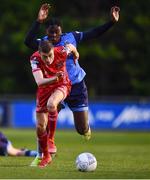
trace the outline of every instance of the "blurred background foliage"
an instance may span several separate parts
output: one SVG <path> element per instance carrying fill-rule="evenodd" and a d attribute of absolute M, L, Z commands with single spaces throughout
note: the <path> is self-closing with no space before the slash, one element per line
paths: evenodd
<path fill-rule="evenodd" d="M 89 92 L 89 98 L 95 98 L 101 96 L 143 96 L 148 97 L 150 94 L 150 77 L 149 73 L 150 65 L 150 35 L 149 31 L 150 27 L 150 0 L 143 1 L 139 0 L 120 0 L 74 0 L 70 1 L 66 0 L 49 0 L 45 1 L 35 0 L 1 0 L 0 7 L 0 39 L 1 43 L 0 54 L 0 92 L 1 96 L 5 94 L 34 94 L 36 89 L 36 85 L 32 76 L 30 67 L 29 58 L 33 51 L 27 48 L 24 44 L 24 39 L 30 27 L 37 17 L 38 11 L 42 3 L 49 2 L 52 6 L 50 16 L 61 18 L 64 32 L 73 31 L 84 31 L 102 24 L 110 20 L 110 10 L 113 5 L 119 5 L 121 9 L 119 22 L 113 26 L 110 30 L 97 39 L 81 44 L 78 49 L 80 53 L 80 64 L 87 73 L 86 80 Z M 44 26 L 39 33 L 39 37 L 45 34 Z"/>

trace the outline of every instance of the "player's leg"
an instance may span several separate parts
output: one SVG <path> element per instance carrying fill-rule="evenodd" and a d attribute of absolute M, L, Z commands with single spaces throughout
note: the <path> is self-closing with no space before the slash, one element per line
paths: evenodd
<path fill-rule="evenodd" d="M 0 133 L 0 156 L 4 156 L 8 155 L 7 150 L 8 140 L 6 136 L 1 132 Z"/>
<path fill-rule="evenodd" d="M 75 127 L 76 129 L 79 134 L 84 135 L 87 131 L 88 133 L 89 128 L 88 117 L 88 111 L 86 110 L 84 111 L 77 111 L 73 112 Z"/>
<path fill-rule="evenodd" d="M 21 150 L 13 147 L 13 145 L 9 142 L 7 146 L 7 151 L 8 155 L 13 156 L 19 156 L 23 155 Z"/>
<path fill-rule="evenodd" d="M 33 150 L 25 149 L 20 149 L 22 153 L 21 152 L 22 156 L 35 157 L 37 156 L 37 151 Z"/>
<path fill-rule="evenodd" d="M 45 110 L 43 111 L 47 111 L 47 105 L 48 99 L 50 96 L 52 91 L 50 88 L 49 91 L 44 91 L 42 92 L 38 91 L 37 94 L 37 104 L 36 111 L 39 112 Z M 30 165 L 31 166 L 38 166 L 38 165 L 41 161 L 42 157 L 42 153 L 40 145 L 37 139 L 37 150 L 38 154 L 35 158 Z M 49 122 L 48 120 L 47 131 L 48 133 L 49 131 Z M 55 126 L 55 122 L 54 124 L 52 123 L 51 122 L 51 128 L 55 128 L 53 127 L 52 126 Z M 62 105 L 58 107 L 60 108 L 59 109 L 63 106 Z M 52 130 L 51 131 L 52 133 Z"/>
<path fill-rule="evenodd" d="M 38 138 L 37 139 L 37 155 L 31 163 L 30 166 L 34 167 L 37 166 L 39 166 L 37 165 L 41 162 L 42 156 L 42 150 L 40 146 Z M 47 115 L 48 117 L 48 114 Z"/>
<path fill-rule="evenodd" d="M 49 146 L 49 153 L 53 154 L 57 152 L 57 149 L 55 143 L 55 134 L 57 121 L 58 115 L 58 108 L 57 110 L 58 105 L 66 96 L 67 92 L 67 88 L 65 86 L 61 86 L 63 87 L 60 87 L 54 91 L 54 92 L 50 97 L 48 101 L 47 106 L 49 113 L 48 119 L 49 123 L 48 122 L 49 128 L 48 126 L 49 132 L 49 138 L 48 142 Z"/>
<path fill-rule="evenodd" d="M 13 147 L 12 143 L 10 142 L 4 134 L 0 132 L 0 155 L 3 156 L 9 155 L 12 156 L 36 156 L 37 154 L 37 152 L 35 151 L 30 150 L 26 149 L 21 149 Z"/>
<path fill-rule="evenodd" d="M 48 91 L 47 89 L 38 89 L 37 93 L 37 97 L 36 102 L 37 102 L 36 107 L 36 111 L 37 113 L 44 112 L 46 113 L 47 111 L 47 103 L 48 99 L 51 94 L 51 90 Z M 41 162 L 42 156 L 42 151 L 37 137 L 37 150 L 38 154 L 35 158 L 30 165 L 31 166 L 39 166 L 37 165 Z M 48 114 L 47 112 L 47 116 L 48 118 Z"/>
<path fill-rule="evenodd" d="M 15 148 L 10 141 L 8 141 L 7 148 L 7 154 L 11 156 L 26 156 L 35 157 L 37 155 L 37 151 L 27 150 L 29 149 L 23 149 Z"/>
<path fill-rule="evenodd" d="M 43 168 L 44 167 L 48 165 L 52 160 L 50 155 L 48 151 L 48 136 L 46 128 L 47 126 L 48 117 L 48 113 L 42 113 L 36 112 L 36 117 L 37 121 L 36 130 L 38 141 L 39 144 L 43 154 L 43 156 L 40 163 L 39 162 L 39 167 Z"/>
<path fill-rule="evenodd" d="M 73 112 L 75 127 L 78 133 L 82 135 L 84 135 L 85 139 L 88 140 L 91 138 L 91 130 L 89 125 L 88 116 L 88 111 L 75 111 L 77 112 Z"/>
<path fill-rule="evenodd" d="M 87 88 L 84 81 L 81 82 L 72 86 L 71 92 L 69 96 L 65 100 L 71 110 L 72 110 L 74 118 L 75 127 L 78 133 L 82 135 L 84 135 L 87 140 L 90 139 L 91 135 L 91 131 L 88 118 L 88 97 Z"/>
<path fill-rule="evenodd" d="M 7 156 L 8 155 L 7 150 L 7 145 L 8 143 L 0 141 L 0 156 Z"/>

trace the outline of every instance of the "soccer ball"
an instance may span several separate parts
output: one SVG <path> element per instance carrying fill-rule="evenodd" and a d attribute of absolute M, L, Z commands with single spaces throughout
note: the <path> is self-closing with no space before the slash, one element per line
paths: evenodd
<path fill-rule="evenodd" d="M 96 169 L 97 165 L 97 161 L 94 155 L 90 153 L 86 152 L 79 154 L 77 157 L 75 162 L 77 170 L 84 172 L 88 172 L 93 171 Z"/>

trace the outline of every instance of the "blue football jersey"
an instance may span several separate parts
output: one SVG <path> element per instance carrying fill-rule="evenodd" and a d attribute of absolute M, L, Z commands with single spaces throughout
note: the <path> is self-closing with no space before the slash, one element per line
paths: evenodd
<path fill-rule="evenodd" d="M 80 66 L 78 61 L 74 62 L 73 57 L 74 56 L 70 55 L 67 60 L 66 62 L 66 66 L 69 78 L 71 80 L 72 84 L 74 84 L 78 83 L 82 81 L 86 74 L 85 72 Z M 78 43 L 76 40 L 72 32 L 69 33 L 63 33 L 61 36 L 60 42 L 56 44 L 54 44 L 55 48 L 57 46 L 63 46 L 67 43 L 69 43 L 73 44 L 76 48 Z M 76 32 L 78 33 L 80 38 L 79 40 L 81 40 L 82 36 L 82 32 Z M 46 36 L 42 38 L 44 40 L 48 40 L 48 36 Z M 39 40 L 41 40 L 40 38 Z"/>

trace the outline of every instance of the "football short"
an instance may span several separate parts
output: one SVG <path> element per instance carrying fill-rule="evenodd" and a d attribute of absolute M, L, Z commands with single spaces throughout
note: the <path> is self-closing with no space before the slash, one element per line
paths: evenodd
<path fill-rule="evenodd" d="M 81 82 L 76 84 L 72 85 L 71 91 L 70 93 L 65 100 L 65 102 L 68 106 L 73 112 L 76 111 L 84 111 L 88 110 L 88 94 L 86 85 L 83 79 Z"/>
<path fill-rule="evenodd" d="M 0 132 L 0 156 L 6 156 L 7 154 L 7 149 L 9 142 L 8 140 L 3 133 Z"/>
<path fill-rule="evenodd" d="M 67 97 L 69 90 L 67 86 L 63 85 L 62 85 L 58 87 L 57 87 L 54 89 L 48 88 L 38 89 L 36 103 L 36 112 L 43 113 L 44 113 L 48 112 L 47 105 L 48 100 L 52 93 L 53 93 L 57 90 L 60 90 L 63 94 L 64 95 L 62 101 Z"/>

